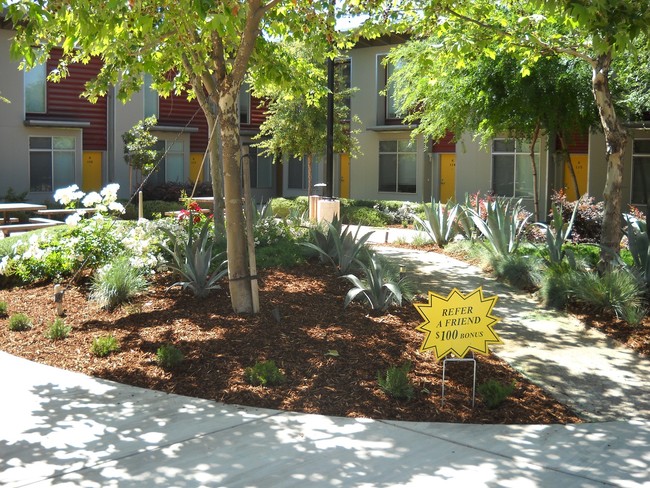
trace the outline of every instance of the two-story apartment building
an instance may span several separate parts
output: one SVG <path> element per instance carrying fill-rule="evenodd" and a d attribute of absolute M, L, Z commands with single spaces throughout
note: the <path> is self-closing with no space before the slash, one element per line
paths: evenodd
<path fill-rule="evenodd" d="M 186 182 L 210 177 L 207 165 L 200 171 L 208 136 L 205 119 L 196 102 L 179 95 L 162 98 L 149 87 L 150 81 L 146 76 L 143 89 L 123 105 L 110 93 L 93 105 L 80 96 L 85 82 L 93 77 L 101 66 L 98 59 L 84 65 L 70 66 L 70 76 L 59 83 L 51 83 L 46 78 L 48 72 L 56 67 L 57 53 L 44 65 L 25 73 L 18 69 L 19 63 L 8 56 L 13 31 L 6 22 L 0 29 L 0 91 L 11 103 L 0 102 L 0 197 L 11 188 L 16 192 L 29 191 L 29 200 L 40 201 L 49 200 L 55 189 L 75 183 L 88 192 L 111 182 L 120 182 L 123 197 L 129 196 L 129 168 L 125 161 L 121 135 L 147 116 L 156 115 L 159 122 L 154 132 L 165 155 L 154 180 Z M 361 121 L 351 123 L 358 132 L 359 156 L 335 155 L 334 195 L 348 198 L 417 201 L 463 199 L 465 194 L 479 191 L 523 198 L 525 203 L 532 209 L 533 181 L 527 142 L 498 138 L 484 148 L 469 134 L 463 134 L 456 143 L 451 135 L 433 144 L 421 137 L 411 138 L 412 128 L 402 125 L 390 92 L 383 94 L 392 69 L 383 62 L 391 47 L 405 39 L 393 35 L 370 41 L 362 41 L 349 52 L 349 63 L 344 64 L 352 86 L 357 88 L 350 101 L 351 112 Z M 243 88 L 240 98 L 241 143 L 250 147 L 252 187 L 256 199 L 307 194 L 307 168 L 304 160 L 288 159 L 282 164 L 274 164 L 271 157 L 258 157 L 253 139 L 264 117 L 263 107 Z M 578 139 L 570 148 L 580 194 L 587 193 L 599 198 L 604 187 L 606 172 L 604 139 L 601 134 L 593 133 Z M 645 204 L 650 186 L 650 134 L 642 128 L 630 127 L 631 139 L 625 159 L 623 195 L 626 203 Z M 544 138 L 536 144 L 538 184 L 542 215 L 548 210 L 551 191 L 565 187 L 572 196 L 573 187 L 567 166 L 555 154 L 555 143 Z M 322 164 L 316 163 L 313 182 L 322 182 L 325 172 Z"/>
<path fill-rule="evenodd" d="M 462 134 L 455 143 L 451 134 L 441 141 L 433 143 L 420 137 L 411 138 L 411 128 L 401 125 L 390 90 L 382 96 L 393 67 L 384 63 L 384 59 L 393 46 L 405 40 L 395 35 L 369 41 L 363 41 L 350 51 L 351 85 L 360 89 L 351 100 L 351 110 L 361 121 L 354 128 L 360 131 L 359 136 L 361 155 L 351 160 L 348 168 L 341 166 L 343 179 L 349 172 L 350 198 L 419 201 L 464 199 L 465 194 L 494 192 L 498 195 L 520 197 L 529 208 L 533 208 L 533 175 L 528 142 L 496 137 L 487 147 L 482 147 L 472 134 Z M 568 147 L 580 194 L 589 194 L 600 200 L 606 179 L 605 144 L 603 135 L 597 131 L 574 138 Z M 625 170 L 623 184 L 624 202 L 641 206 L 645 204 L 650 186 L 650 132 L 641 128 L 641 124 L 629 124 L 630 140 L 625 157 Z M 575 196 L 573 178 L 564 160 L 556 155 L 556 141 L 543 137 L 535 146 L 541 216 L 548 212 L 552 191 L 565 188 L 570 199 Z"/>
<path fill-rule="evenodd" d="M 164 156 L 156 173 L 151 177 L 152 183 L 209 180 L 208 164 L 202 165 L 208 138 L 207 122 L 196 100 L 188 101 L 186 95 L 173 95 L 163 98 L 150 88 L 151 78 L 145 76 L 142 90 L 132 96 L 127 104 L 118 101 L 112 91 L 93 104 L 81 97 L 85 83 L 93 78 L 102 66 L 98 58 L 85 65 L 77 64 L 69 66 L 69 75 L 58 83 L 49 82 L 46 75 L 56 68 L 60 52 L 53 52 L 47 62 L 27 72 L 19 71 L 19 62 L 10 58 L 9 53 L 13 31 L 10 24 L 3 21 L 0 25 L 0 85 L 2 94 L 10 103 L 0 102 L 0 200 L 10 189 L 17 193 L 28 192 L 28 199 L 35 201 L 48 201 L 56 189 L 75 184 L 87 192 L 112 182 L 120 183 L 120 197 L 127 198 L 135 185 L 124 157 L 123 134 L 144 118 L 155 115 L 158 121 L 153 133 L 158 139 L 157 147 Z M 306 169 L 301 161 L 292 161 L 288 171 L 282 172 L 282 165 L 274 165 L 271 157 L 259 157 L 253 146 L 250 150 L 251 160 L 251 181 L 256 199 L 265 200 L 282 193 L 283 188 L 301 193 Z M 259 100 L 251 96 L 244 86 L 240 98 L 240 116 L 242 144 L 250 146 L 264 118 L 264 110 Z"/>

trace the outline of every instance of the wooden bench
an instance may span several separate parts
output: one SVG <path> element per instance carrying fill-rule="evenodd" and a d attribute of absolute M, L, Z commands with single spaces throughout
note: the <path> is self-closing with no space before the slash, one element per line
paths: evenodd
<path fill-rule="evenodd" d="M 20 232 L 25 232 L 29 231 L 63 224 L 63 222 L 55 220 L 44 218 L 30 218 L 28 223 L 21 224 L 21 223 L 10 224 L 0 225 L 0 230 L 5 235 L 3 236 L 8 236 L 13 233 Z"/>
<path fill-rule="evenodd" d="M 97 210 L 94 208 L 82 208 L 76 209 L 65 208 L 61 209 L 49 209 L 39 210 L 36 212 L 40 215 L 48 216 L 65 215 L 71 215 L 77 213 L 91 213 Z"/>

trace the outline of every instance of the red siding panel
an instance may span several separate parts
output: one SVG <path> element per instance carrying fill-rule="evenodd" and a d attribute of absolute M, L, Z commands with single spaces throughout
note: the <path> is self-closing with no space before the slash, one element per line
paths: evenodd
<path fill-rule="evenodd" d="M 453 139 L 454 139 L 454 133 L 448 132 L 441 140 L 437 142 L 432 144 L 432 152 L 437 153 L 456 153 L 456 144 Z"/>
<path fill-rule="evenodd" d="M 186 94 L 175 95 L 171 93 L 169 97 L 159 99 L 159 110 L 158 125 L 187 126 L 199 129 L 197 133 L 192 133 L 190 137 L 190 152 L 202 152 L 206 150 L 208 139 L 208 130 L 206 118 L 196 99 L 188 101 Z"/>
<path fill-rule="evenodd" d="M 589 133 L 585 133 L 583 134 L 573 134 L 567 138 L 567 142 L 568 148 L 570 154 L 587 154 L 589 145 Z"/>
<path fill-rule="evenodd" d="M 47 82 L 47 114 L 27 114 L 35 118 L 50 120 L 64 120 L 90 122 L 90 126 L 83 129 L 83 149 L 104 151 L 107 147 L 107 102 L 106 97 L 102 97 L 94 104 L 81 97 L 86 82 L 94 78 L 101 68 L 101 62 L 98 58 L 94 58 L 87 64 L 73 64 L 69 66 L 69 75 L 58 83 Z M 46 64 L 48 72 L 56 68 L 61 55 L 61 50 L 52 51 L 51 57 Z"/>

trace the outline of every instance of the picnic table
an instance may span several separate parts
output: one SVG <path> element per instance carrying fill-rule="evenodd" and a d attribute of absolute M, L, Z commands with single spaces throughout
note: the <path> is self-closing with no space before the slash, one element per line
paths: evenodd
<path fill-rule="evenodd" d="M 0 212 L 3 216 L 0 228 L 1 233 L 0 237 L 7 236 L 15 232 L 23 232 L 62 224 L 62 222 L 53 220 L 46 218 L 30 218 L 28 223 L 21 223 L 15 218 L 10 216 L 11 213 L 24 212 L 36 212 L 47 209 L 46 205 L 20 202 L 10 202 L 8 203 L 0 203 Z"/>

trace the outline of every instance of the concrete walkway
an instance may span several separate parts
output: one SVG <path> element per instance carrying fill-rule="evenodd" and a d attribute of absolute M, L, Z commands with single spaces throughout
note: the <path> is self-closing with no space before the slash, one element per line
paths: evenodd
<path fill-rule="evenodd" d="M 595 422 L 565 426 L 471 425 L 382 421 L 328 417 L 247 408 L 135 388 L 41 365 L 0 352 L 0 486 L 141 487 L 258 487 L 283 486 L 400 487 L 406 486 L 495 487 L 595 487 L 599 486 L 650 487 L 649 361 L 611 344 L 599 333 L 585 331 L 582 325 L 568 317 L 539 308 L 533 301 L 481 275 L 477 268 L 434 254 L 387 248 L 377 250 L 404 264 L 421 288 L 443 294 L 455 287 L 465 293 L 483 285 L 486 296 L 500 296 L 494 313 L 503 319 L 495 328 L 506 344 L 492 349 L 545 388 Z M 386 234 L 376 233 L 372 240 L 383 242 Z M 392 240 L 404 233 L 390 230 Z"/>

